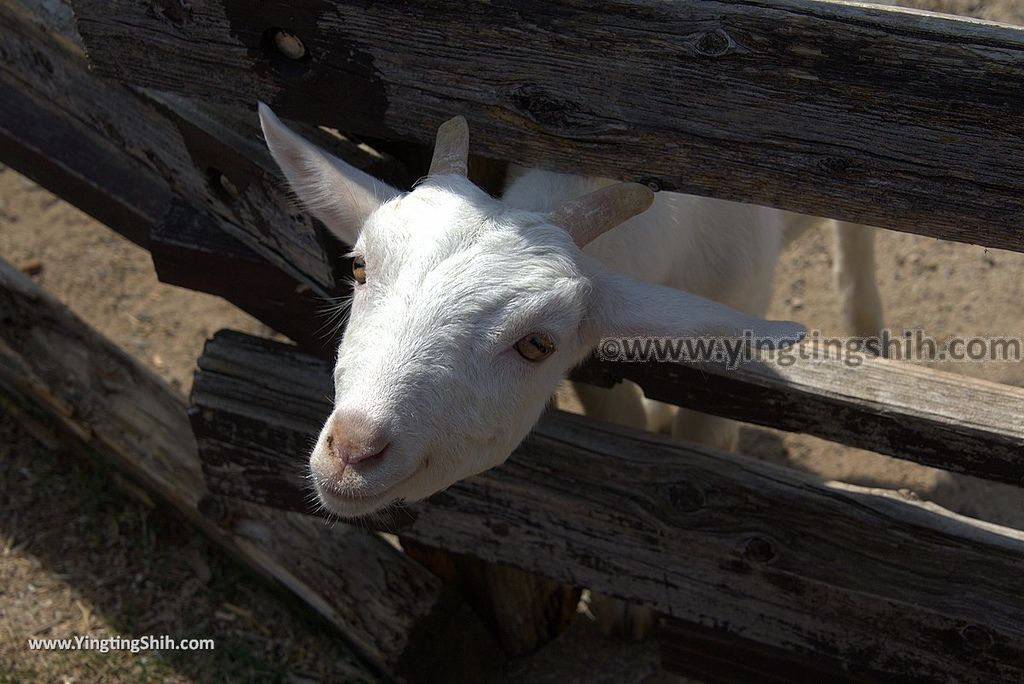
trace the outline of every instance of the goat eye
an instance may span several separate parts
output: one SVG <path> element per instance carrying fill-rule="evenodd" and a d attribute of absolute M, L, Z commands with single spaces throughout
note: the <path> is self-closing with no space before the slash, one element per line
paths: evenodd
<path fill-rule="evenodd" d="M 518 353 L 525 359 L 534 362 L 540 361 L 549 356 L 557 349 L 551 337 L 543 333 L 532 333 L 518 340 L 514 346 Z"/>
<path fill-rule="evenodd" d="M 355 257 L 352 262 L 352 272 L 358 284 L 365 284 L 366 280 L 366 267 L 364 257 Z"/>

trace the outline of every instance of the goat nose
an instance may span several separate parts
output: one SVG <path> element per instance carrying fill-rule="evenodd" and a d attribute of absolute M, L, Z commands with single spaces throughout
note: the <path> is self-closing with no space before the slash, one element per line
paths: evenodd
<path fill-rule="evenodd" d="M 354 411 L 339 411 L 334 414 L 332 428 L 328 435 L 328 445 L 332 455 L 340 464 L 342 468 L 382 456 L 391 442 L 390 436 L 384 426 L 363 413 Z"/>

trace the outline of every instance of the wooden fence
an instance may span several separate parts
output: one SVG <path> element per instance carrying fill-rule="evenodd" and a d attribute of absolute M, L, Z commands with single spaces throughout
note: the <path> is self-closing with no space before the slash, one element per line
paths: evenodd
<path fill-rule="evenodd" d="M 705 0 L 531 1 L 512 3 L 407 0 L 399 3 L 327 2 L 243 2 L 232 0 L 192 0 L 186 9 L 153 10 L 140 0 L 73 0 L 94 69 L 119 80 L 251 108 L 258 97 L 286 116 L 357 133 L 430 142 L 437 124 L 458 111 L 469 119 L 475 152 L 493 158 L 654 183 L 663 188 L 754 203 L 1008 249 L 1019 249 L 1024 235 L 1019 221 L 1024 185 L 1024 101 L 1015 96 L 1024 81 L 1024 34 L 1019 29 L 892 9 L 803 0 Z M 302 41 L 303 56 L 291 60 L 274 49 L 273 33 L 284 29 Z"/>
<path fill-rule="evenodd" d="M 652 605 L 668 614 L 765 644 L 813 655 L 854 675 L 912 672 L 929 679 L 987 677 L 994 681 L 1020 672 L 1024 641 L 1019 578 L 1024 561 L 1024 533 L 982 523 L 891 492 L 821 482 L 801 473 L 554 411 L 546 416 L 507 464 L 409 508 L 408 520 L 396 520 L 392 529 L 406 539 L 523 568 L 595 590 Z M 316 433 L 331 409 L 331 364 L 280 345 L 235 333 L 222 333 L 207 345 L 196 377 L 191 414 L 210 489 L 228 496 L 288 510 L 308 511 L 308 492 L 304 471 L 310 434 Z"/>
<path fill-rule="evenodd" d="M 190 414 L 206 476 L 205 525 L 226 525 L 239 501 L 310 513 L 302 467 L 309 441 L 328 412 L 330 340 L 318 335 L 317 298 L 336 295 L 340 247 L 288 204 L 255 129 L 254 100 L 259 96 L 293 118 L 370 136 L 425 142 L 437 123 L 458 110 L 470 119 L 474 149 L 495 158 L 650 182 L 660 187 L 759 203 L 1024 252 L 1024 98 L 1024 30 L 897 10 L 801 0 L 444 3 L 416 0 L 401 3 L 73 0 L 92 72 L 73 36 L 42 25 L 28 0 L 0 6 L 5 58 L 0 64 L 0 157 L 151 250 L 162 280 L 222 295 L 297 342 L 298 348 L 225 332 L 212 339 L 199 363 Z M 552 412 L 506 465 L 414 506 L 397 525 L 402 538 L 653 605 L 669 618 L 662 630 L 663 664 L 716 682 L 773 672 L 779 681 L 816 674 L 849 679 L 1008 681 L 1024 677 L 1024 533 L 975 521 L 896 493 L 825 483 L 789 470 Z M 711 367 L 591 363 L 577 378 L 599 384 L 633 379 L 653 398 L 763 425 L 801 432 L 993 481 L 1024 485 L 1024 391 L 882 359 L 854 368 L 837 358 L 793 365 L 750 365 L 731 372 Z M 395 604 L 363 608 L 332 588 L 328 569 L 296 586 L 386 673 L 404 678 L 427 625 L 466 611 L 397 552 L 339 526 L 334 557 L 365 558 L 367 547 L 401 587 L 429 587 L 428 598 L 383 631 L 356 617 L 363 609 L 399 616 L 412 590 L 395 590 Z M 416 147 L 380 142 L 393 155 L 373 155 L 311 126 L 303 132 L 357 164 L 400 185 L 419 175 Z M 9 375 L 0 392 L 29 400 L 42 416 L 59 412 Z M 272 36 L 284 29 L 301 39 L 302 55 L 276 53 Z M 295 542 L 303 558 L 316 558 L 311 527 Z M 268 533 L 249 559 L 255 565 L 281 535 Z M 271 573 L 286 583 L 296 576 L 285 558 Z M 391 582 L 368 578 L 366 586 L 388 593 Z"/>

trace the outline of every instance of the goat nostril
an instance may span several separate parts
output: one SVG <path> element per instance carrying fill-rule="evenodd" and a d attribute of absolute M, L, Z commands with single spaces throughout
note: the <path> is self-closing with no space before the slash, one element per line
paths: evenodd
<path fill-rule="evenodd" d="M 326 445 L 328 452 L 342 472 L 348 467 L 383 457 L 391 442 L 390 435 L 383 424 L 358 411 L 348 410 L 339 410 L 331 417 L 332 424 L 327 436 Z"/>
<path fill-rule="evenodd" d="M 387 442 L 383 447 L 370 444 L 359 445 L 346 443 L 342 440 L 328 440 L 327 445 L 329 453 L 341 464 L 342 471 L 349 466 L 354 466 L 361 463 L 381 458 L 391 445 Z"/>
<path fill-rule="evenodd" d="M 382 457 L 389 447 L 389 444 L 385 444 L 383 447 L 374 449 L 373 447 L 368 448 L 361 451 L 353 451 L 349 452 L 345 455 L 344 460 L 347 465 L 354 465 L 365 461 L 374 460 Z"/>

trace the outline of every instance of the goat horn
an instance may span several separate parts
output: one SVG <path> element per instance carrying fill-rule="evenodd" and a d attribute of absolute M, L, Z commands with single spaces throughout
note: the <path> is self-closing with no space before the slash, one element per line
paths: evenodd
<path fill-rule="evenodd" d="M 654 192 L 645 185 L 634 183 L 620 183 L 602 188 L 566 202 L 549 214 L 548 221 L 567 230 L 580 249 L 604 233 L 629 219 L 642 213 L 650 207 L 654 198 Z"/>
<path fill-rule="evenodd" d="M 455 174 L 467 177 L 468 168 L 469 131 L 466 119 L 462 116 L 457 116 L 445 122 L 438 128 L 434 150 L 429 172 L 430 176 Z"/>

